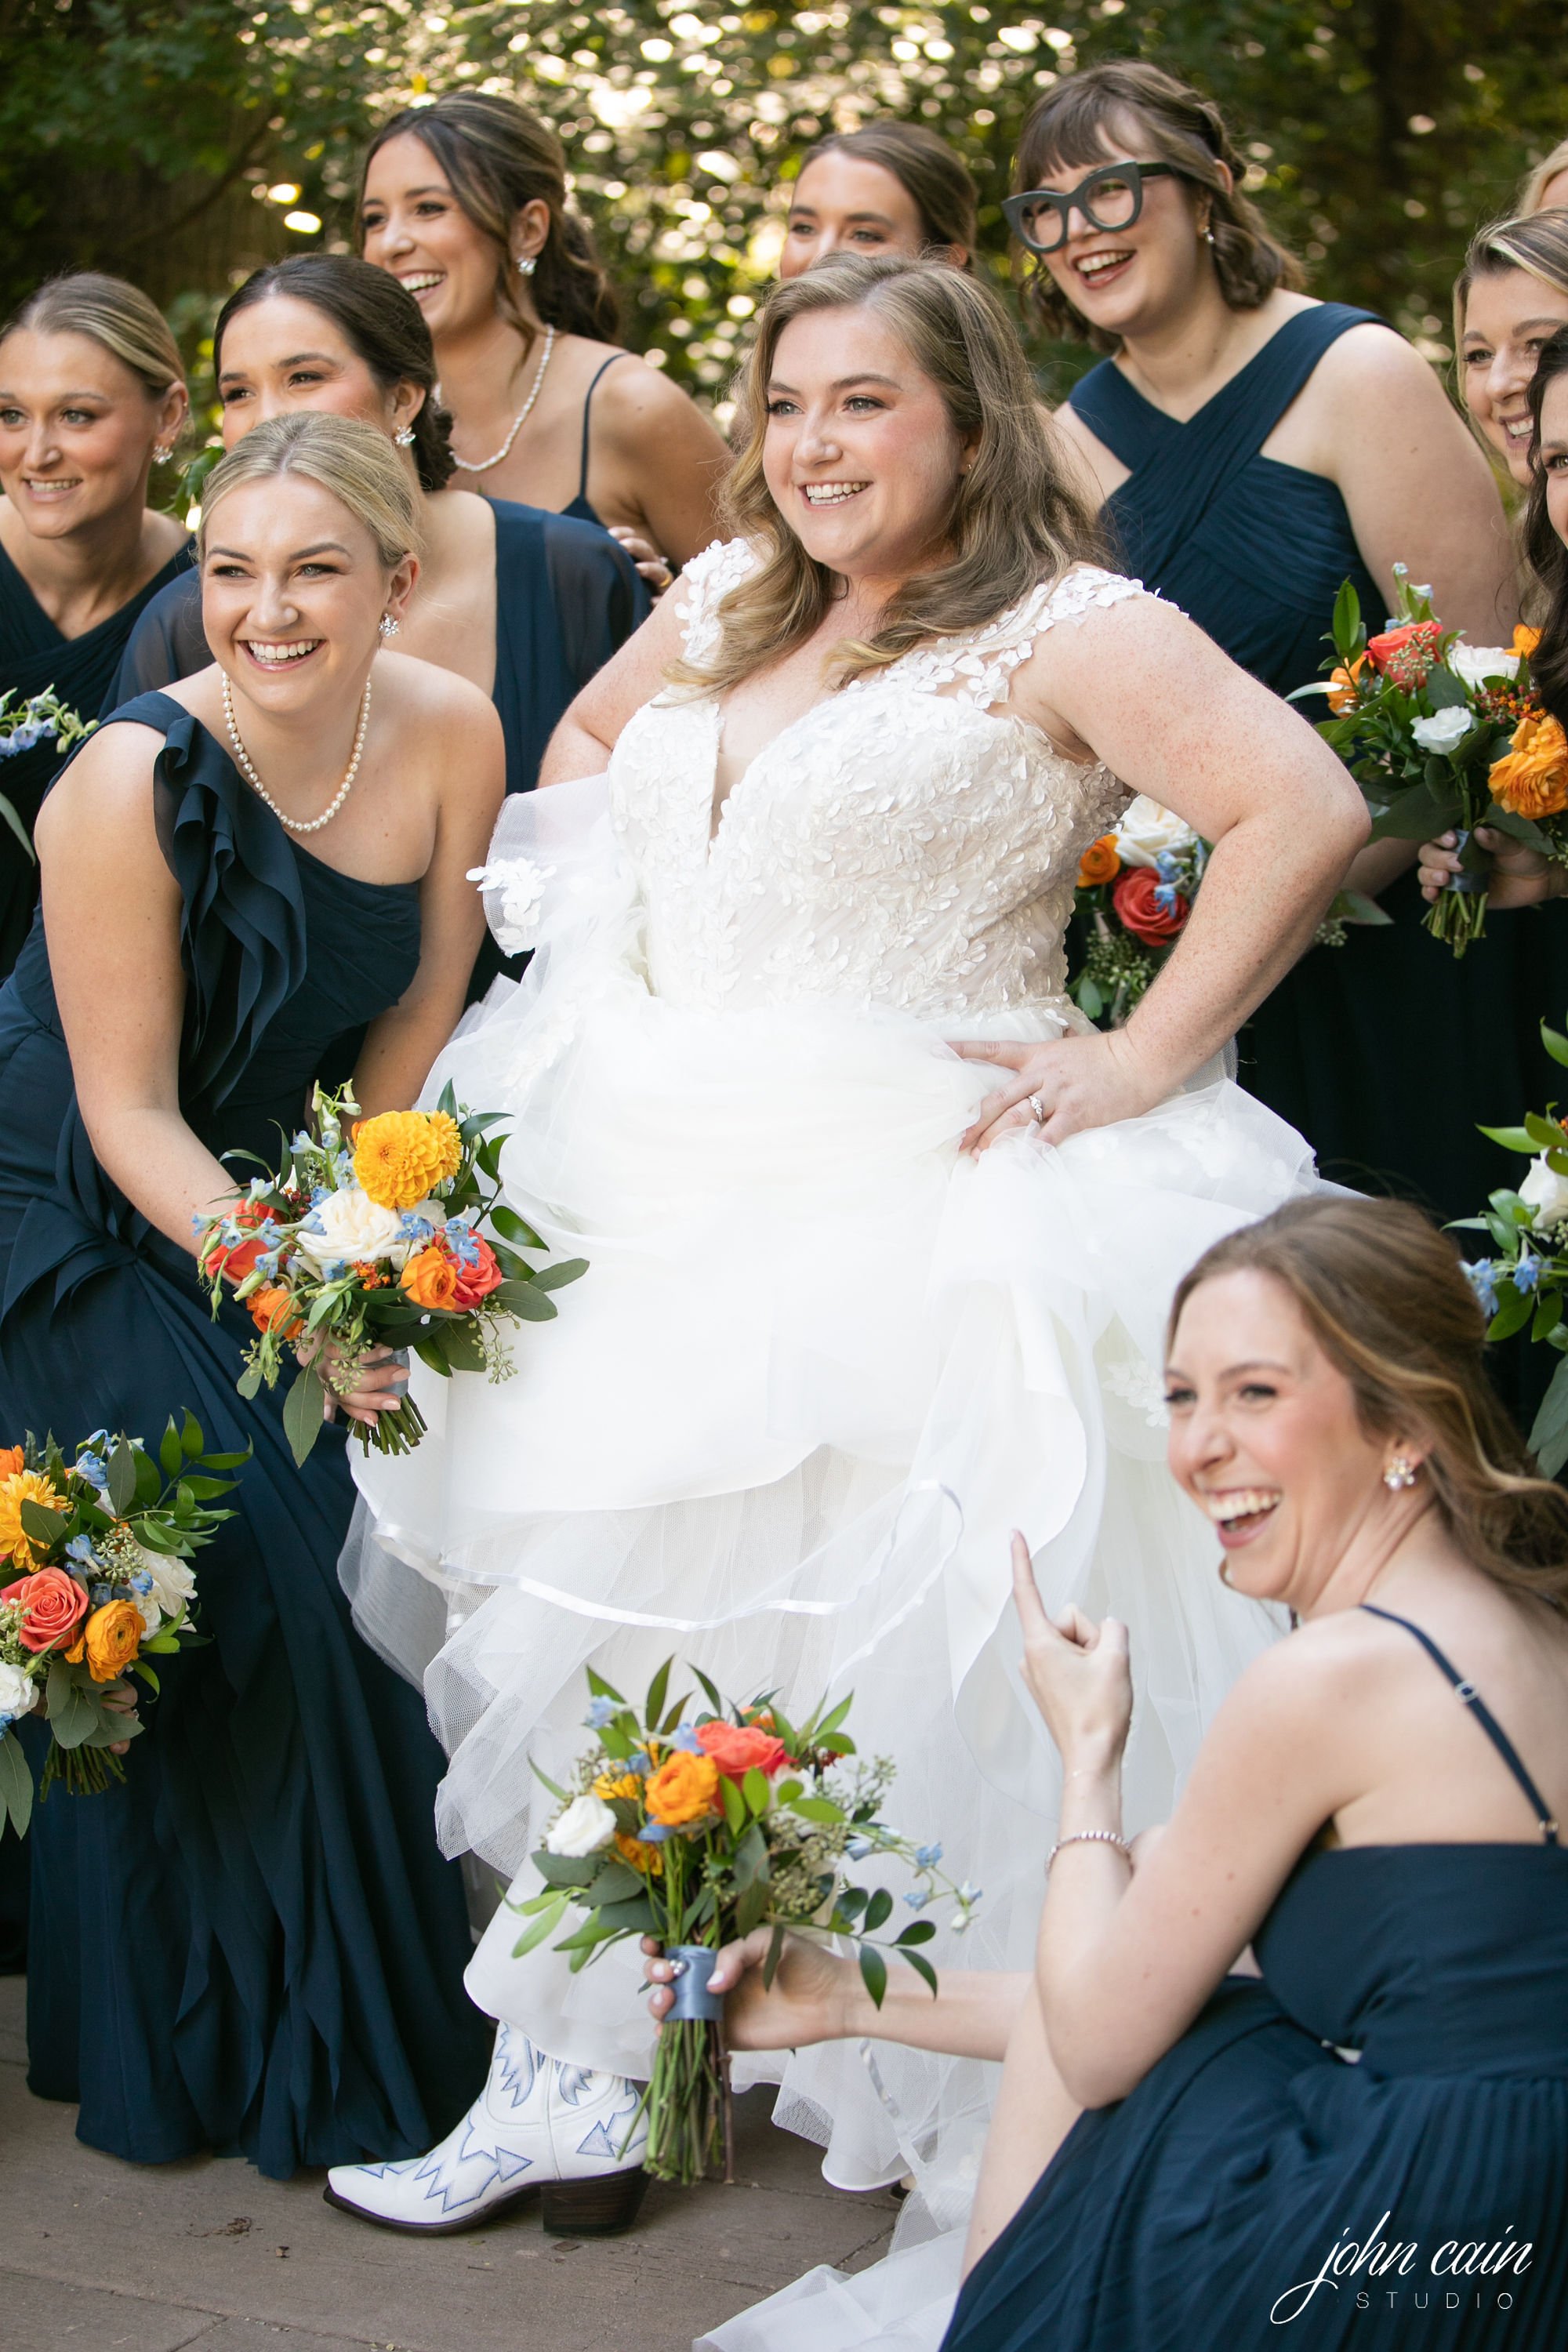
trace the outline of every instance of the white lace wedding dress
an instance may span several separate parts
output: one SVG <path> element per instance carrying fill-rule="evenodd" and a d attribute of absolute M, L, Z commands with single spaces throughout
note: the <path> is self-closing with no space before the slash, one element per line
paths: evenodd
<path fill-rule="evenodd" d="M 1127 1778 L 1132 1826 L 1164 1815 L 1214 1706 L 1275 1626 L 1219 1586 L 1214 1538 L 1163 1469 L 1161 1336 L 1174 1281 L 1209 1243 L 1314 1181 L 1302 1139 L 1217 1072 L 1141 1118 L 1047 1147 L 1021 1135 L 970 1162 L 955 1143 L 994 1076 L 948 1050 L 952 1039 L 1049 1039 L 1086 1025 L 1064 992 L 1063 938 L 1081 853 L 1129 797 L 1104 768 L 1074 766 L 1008 707 L 1009 677 L 1041 635 L 1142 593 L 1134 583 L 1081 566 L 971 637 L 915 652 L 810 709 L 758 754 L 710 828 L 721 715 L 713 699 L 670 688 L 635 715 L 605 777 L 509 801 L 488 871 L 487 905 L 506 947 L 539 946 L 522 986 L 503 983 L 447 1048 L 429 1083 L 508 1117 L 507 1198 L 553 1248 L 590 1261 L 553 1324 L 520 1334 L 513 1380 L 414 1378 L 431 1433 L 410 1458 L 363 1462 L 361 1524 L 344 1570 L 366 1635 L 417 1673 L 451 1759 L 437 1817 L 442 1843 L 522 1874 L 552 1803 L 529 1766 L 554 1772 L 584 1745 L 585 1662 L 635 1696 L 672 1651 L 741 1700 L 774 1687 L 793 1711 L 852 1688 L 858 1745 L 898 1762 L 894 1816 L 985 1891 L 974 1927 L 930 1947 L 939 1965 L 1027 1966 L 1058 1790 L 1056 1757 L 1018 1678 L 1007 1531 L 1025 1529 L 1046 1598 L 1129 1622 L 1138 1691 Z M 823 2143 L 828 2179 L 856 2189 L 914 2172 L 913 2232 L 963 2220 L 994 2070 L 876 2044 L 738 2063 L 737 2078 L 782 2082 L 777 2119 Z M 646 2074 L 651 2039 L 629 1949 L 573 1977 L 547 1949 L 513 1961 L 516 1921 L 503 1910 L 475 1957 L 475 1999 L 574 2064 Z M 713 2341 L 749 2347 L 863 2343 L 911 2306 L 887 2342 L 935 2343 L 957 2256 L 951 2243 L 900 2264 L 731 2324 Z M 684 575 L 689 651 L 712 647 L 718 602 L 752 560 L 741 541 L 709 551 Z"/>

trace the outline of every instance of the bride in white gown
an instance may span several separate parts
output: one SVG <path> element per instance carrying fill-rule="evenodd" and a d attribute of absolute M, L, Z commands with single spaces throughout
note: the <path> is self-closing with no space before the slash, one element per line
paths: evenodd
<path fill-rule="evenodd" d="M 795 279 L 770 298 L 744 389 L 731 496 L 737 536 L 708 551 L 563 721 L 546 772 L 574 780 L 507 803 L 484 887 L 502 945 L 539 949 L 521 988 L 503 983 L 447 1049 L 429 1082 L 507 1116 L 506 1198 L 551 1246 L 590 1261 L 549 1329 L 523 1335 L 512 1381 L 414 1379 L 431 1433 L 412 1457 L 364 1461 L 360 1538 L 344 1564 L 363 1631 L 425 1680 L 451 1763 L 438 1811 L 441 1843 L 521 1875 L 552 1805 L 529 1768 L 554 1772 L 583 1746 L 585 1662 L 632 1693 L 673 1650 L 740 1700 L 773 1686 L 793 1710 L 852 1687 L 860 1748 L 897 1760 L 897 1813 L 985 1892 L 964 1956 L 970 1966 L 1026 1966 L 1058 1795 L 1053 1752 L 1022 1689 L 1008 1606 L 1008 1528 L 1026 1529 L 1046 1600 L 1126 1619 L 1142 1675 L 1127 1775 L 1132 1822 L 1163 1817 L 1215 1704 L 1273 1625 L 1215 1591 L 1213 1538 L 1163 1471 L 1162 1325 L 1176 1279 L 1211 1241 L 1313 1181 L 1308 1146 L 1223 1075 L 1226 1041 L 1306 944 L 1365 828 L 1358 793 L 1313 732 L 1171 607 L 1102 567 L 1001 307 L 973 279 L 931 265 L 856 261 Z M 397 2227 L 465 2227 L 544 2179 L 605 2191 L 651 2036 L 629 1948 L 574 1977 L 547 1948 L 513 1960 L 518 1922 L 503 1908 L 476 1954 L 469 1990 L 502 2023 L 495 2070 L 466 2124 L 426 2160 L 334 2172 L 332 2200 Z M 750 2067 L 784 2084 L 776 2117 L 824 2144 L 827 2179 L 858 2189 L 915 2172 L 941 2224 L 962 2208 L 992 2088 L 979 2063 L 827 2045 Z M 1201 898 L 1178 949 L 1123 1032 L 1091 1032 L 1064 993 L 1063 938 L 1081 854 L 1137 791 L 1178 812 L 1215 845 Z"/>

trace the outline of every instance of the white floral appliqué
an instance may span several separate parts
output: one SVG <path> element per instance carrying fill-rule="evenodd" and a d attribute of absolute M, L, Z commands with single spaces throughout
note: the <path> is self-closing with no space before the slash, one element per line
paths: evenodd
<path fill-rule="evenodd" d="M 468 872 L 467 877 L 486 895 L 488 921 L 500 947 L 510 956 L 532 946 L 547 886 L 556 869 L 524 857 L 511 857 Z"/>

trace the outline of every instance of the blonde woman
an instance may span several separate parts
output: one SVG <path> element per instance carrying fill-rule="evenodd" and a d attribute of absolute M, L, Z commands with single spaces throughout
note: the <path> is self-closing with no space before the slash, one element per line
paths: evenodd
<path fill-rule="evenodd" d="M 1568 207 L 1568 138 L 1559 142 L 1525 177 L 1519 191 L 1517 211 L 1520 215 L 1531 215 L 1542 211 Z"/>
<path fill-rule="evenodd" d="M 48 689 L 83 720 L 96 719 L 132 628 L 147 604 L 190 562 L 184 526 L 146 504 L 151 469 L 170 460 L 188 413 L 182 365 L 172 334 L 155 306 L 139 289 L 113 277 L 81 273 L 48 281 L 27 299 L 0 331 L 0 688 L 21 703 Z M 13 831 L 0 823 L 0 978 L 9 971 L 26 935 L 37 898 L 37 866 Z M 0 788 L 28 830 L 60 761 L 54 736 L 46 734 L 0 764 Z"/>
<path fill-rule="evenodd" d="M 732 530 L 566 714 L 549 764 L 564 782 L 509 806 L 486 884 L 505 938 L 543 942 L 526 983 L 451 1047 L 432 1076 L 511 1112 L 507 1194 L 542 1234 L 580 1237 L 592 1265 L 542 1365 L 499 1390 L 459 1377 L 408 1479 L 368 1465 L 363 1491 L 389 1548 L 465 1595 L 471 1612 L 431 1670 L 426 1690 L 453 1756 L 438 1817 L 443 1840 L 517 1872 L 542 1831 L 528 1762 L 556 1772 L 580 1744 L 587 1662 L 625 1688 L 679 1649 L 730 1692 L 856 1690 L 856 1738 L 900 1765 L 899 1807 L 987 1891 L 975 1948 L 999 1966 L 1027 1949 L 1056 1769 L 1017 1682 L 997 1560 L 1020 1513 L 1056 1605 L 1091 1591 L 1143 1628 L 1148 1675 L 1134 1778 L 1139 1810 L 1166 1799 L 1220 1695 L 1272 1628 L 1264 1613 L 1218 1608 L 1201 1531 L 1160 1483 L 1156 1367 L 1163 1299 L 1198 1246 L 1310 1181 L 1308 1148 L 1219 1074 L 1236 1024 L 1300 947 L 1365 827 L 1353 786 L 1306 724 L 1232 665 L 1178 613 L 1100 565 L 1096 534 L 1040 430 L 1032 382 L 1004 310 L 978 281 L 941 263 L 842 259 L 770 295 L 742 394 Z M 549 1949 L 515 1962 L 506 1914 L 477 1955 L 470 1990 L 503 2028 L 475 2116 L 424 2163 L 334 2171 L 333 2201 L 398 2227 L 473 2224 L 537 2181 L 594 2176 L 601 2221 L 629 2219 L 639 2185 L 624 2142 L 650 2044 L 614 1963 L 575 1979 Z M 1216 846 L 1193 926 L 1125 1032 L 1089 1033 L 1065 996 L 1062 944 L 1080 852 L 1137 789 L 1184 813 Z M 860 2188 L 905 2173 L 936 2132 L 954 2162 L 988 2095 L 977 2070 L 909 2056 L 875 2087 L 853 2053 L 786 2063 L 784 2117 L 827 2143 L 827 2178 Z M 351 1563 L 366 1623 L 395 1641 L 400 1570 L 374 1541 Z"/>
<path fill-rule="evenodd" d="M 260 426 L 214 471 L 205 497 L 200 556 L 209 667 L 122 707 L 66 768 L 37 820 L 43 913 L 0 1000 L 0 1429 L 156 1431 L 171 1411 L 192 1408 L 216 1448 L 254 1446 L 230 1522 L 200 1567 L 201 1648 L 172 1659 L 121 1784 L 90 1803 L 50 1803 L 34 1816 L 28 2083 L 37 2095 L 77 2103 L 85 2142 L 136 2162 L 239 2152 L 271 2177 L 396 2145 L 416 2148 L 448 2121 L 481 2046 L 459 1985 L 468 1938 L 458 1876 L 429 1847 L 437 1757 L 415 1698 L 353 1635 L 334 1569 L 353 1496 L 341 1431 L 329 1429 L 301 1471 L 282 1434 L 279 1397 L 236 1395 L 250 1317 L 231 1303 L 215 1323 L 195 1276 L 193 1226 L 237 1181 L 223 1152 L 276 1153 L 319 1075 L 349 1076 L 366 1111 L 407 1104 L 458 1013 L 480 922 L 468 884 L 502 796 L 500 726 L 478 687 L 383 648 L 418 575 L 414 488 L 386 436 L 364 423 L 310 414 Z M 384 1361 L 343 1402 L 352 1417 L 374 1418 L 395 1377 Z"/>

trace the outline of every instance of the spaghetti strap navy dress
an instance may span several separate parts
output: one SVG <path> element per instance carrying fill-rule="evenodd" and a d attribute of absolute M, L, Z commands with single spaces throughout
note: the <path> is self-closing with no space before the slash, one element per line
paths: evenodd
<path fill-rule="evenodd" d="M 126 604 L 86 633 L 70 639 L 61 635 L 4 548 L 0 548 L 0 692 L 13 692 L 13 708 L 50 688 L 67 707 L 87 720 L 99 715 L 132 633 L 143 613 L 192 563 L 189 549 L 181 548 Z M 37 867 L 10 828 L 0 824 L 0 981 L 10 971 L 27 935 L 37 897 Z M 29 834 L 44 795 L 62 762 L 51 738 L 44 738 L 27 749 L 0 759 L 0 792 L 11 802 Z"/>
<path fill-rule="evenodd" d="M 1493 1187 L 1516 1181 L 1518 1162 L 1478 1133 L 1478 1123 L 1505 1124 L 1561 1091 L 1540 1041 L 1539 1022 L 1568 1013 L 1568 914 L 1560 904 L 1500 918 L 1460 963 L 1420 928 L 1424 904 L 1412 871 L 1382 894 L 1391 927 L 1350 927 L 1344 946 L 1313 946 L 1259 1009 L 1241 1042 L 1242 1081 L 1312 1143 L 1324 1175 L 1357 1189 L 1412 1198 L 1444 1220 L 1476 1213 Z M 1174 420 L 1145 399 L 1110 360 L 1094 368 L 1069 395 L 1082 424 L 1131 470 L 1105 509 L 1130 572 L 1181 606 L 1241 666 L 1281 695 L 1316 677 L 1326 650 L 1333 599 L 1342 580 L 1352 578 L 1372 627 L 1383 622 L 1386 598 L 1368 572 L 1336 484 L 1261 455 L 1264 444 L 1333 341 L 1373 314 L 1327 302 L 1297 313 L 1187 422 Z"/>
<path fill-rule="evenodd" d="M 230 1301 L 215 1324 L 187 1255 L 152 1228 L 97 1164 L 77 1103 L 40 914 L 0 1003 L 0 1432 L 53 1429 L 64 1442 L 108 1426 L 155 1437 L 169 1412 L 189 1406 L 216 1449 L 256 1448 L 233 1499 L 237 1511 L 197 1564 L 202 1646 L 168 1660 L 120 1787 L 83 1799 L 56 1791 L 34 1812 L 28 2001 L 29 2085 L 38 2095 L 79 2103 L 79 2137 L 119 2157 L 153 2163 L 206 2150 L 245 2156 L 266 2174 L 422 2150 L 452 2126 L 485 2067 L 487 2035 L 461 1985 L 471 1945 L 458 1870 L 437 1856 L 431 1822 L 442 1760 L 418 1698 L 353 1633 L 336 1566 L 354 1499 L 342 1429 L 329 1427 L 301 1470 L 281 1430 L 279 1391 L 244 1404 L 235 1390 L 250 1322 Z M 187 1007 L 179 1068 L 183 1115 L 211 1150 L 275 1154 L 328 1055 L 352 1061 L 353 1041 L 410 983 L 420 954 L 417 887 L 369 885 L 341 873 L 295 844 L 195 719 L 166 695 L 151 694 L 117 713 L 162 735 L 153 793 L 158 839 L 179 887 Z"/>
<path fill-rule="evenodd" d="M 1384 2352 L 1562 2352 L 1568 2294 L 1568 1853 L 1518 1754 L 1468 1683 L 1419 1629 L 1397 1618 L 1423 1643 L 1496 1745 L 1535 1810 L 1542 1843 L 1321 1848 L 1310 1853 L 1283 1889 L 1253 1943 L 1263 1979 L 1229 1978 L 1190 2029 L 1121 2103 L 1082 2114 L 1018 2213 L 977 2264 L 963 2289 L 942 2352 L 1257 2352 L 1282 2343 L 1324 2352 L 1372 2344 Z"/>

